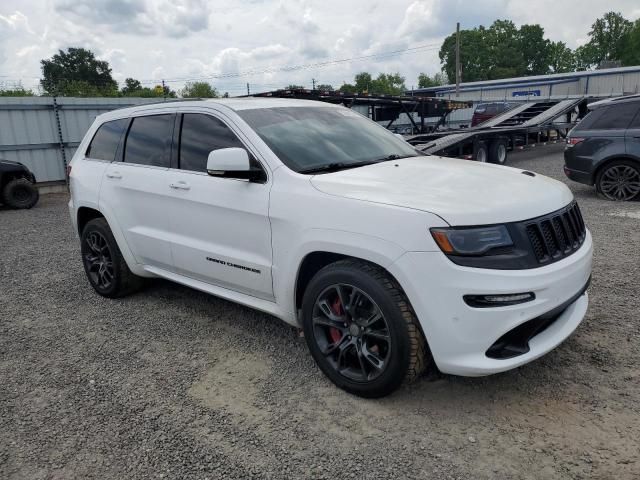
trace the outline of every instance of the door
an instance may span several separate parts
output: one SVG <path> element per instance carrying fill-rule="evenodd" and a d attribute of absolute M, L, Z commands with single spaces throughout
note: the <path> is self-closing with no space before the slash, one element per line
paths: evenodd
<path fill-rule="evenodd" d="M 134 117 L 131 122 L 118 159 L 107 167 L 100 194 L 100 202 L 116 221 L 138 263 L 168 269 L 172 268 L 168 211 L 170 204 L 168 172 L 170 163 L 175 114 L 159 114 Z"/>
<path fill-rule="evenodd" d="M 177 167 L 169 171 L 172 199 L 169 214 L 172 232 L 172 256 L 177 273 L 209 283 L 265 299 L 273 299 L 271 271 L 272 258 L 270 221 L 268 215 L 270 180 L 264 183 L 254 183 L 244 180 L 208 176 L 206 172 L 207 154 L 216 149 L 234 147 L 246 148 L 229 127 L 220 119 L 204 113 L 184 113 L 178 123 L 180 130 Z M 261 165 L 253 158 L 256 165 Z"/>
<path fill-rule="evenodd" d="M 626 151 L 628 155 L 640 161 L 640 102 L 634 102 L 639 110 L 636 114 L 625 134 Z"/>

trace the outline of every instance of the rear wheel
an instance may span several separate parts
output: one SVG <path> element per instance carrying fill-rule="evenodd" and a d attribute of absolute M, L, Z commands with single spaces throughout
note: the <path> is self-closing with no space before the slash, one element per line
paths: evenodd
<path fill-rule="evenodd" d="M 81 238 L 81 251 L 83 263 L 88 280 L 96 292 L 105 297 L 116 298 L 129 294 L 140 288 L 143 279 L 133 274 L 130 270 L 105 219 L 98 218 L 89 221 L 83 230 Z"/>
<path fill-rule="evenodd" d="M 599 192 L 608 199 L 618 201 L 626 201 L 631 200 L 640 194 L 640 167 L 637 163 L 627 160 L 618 160 L 604 167 L 598 174 L 596 180 L 596 187 Z"/>
<path fill-rule="evenodd" d="M 494 164 L 505 165 L 507 158 L 507 141 L 503 139 L 499 139 L 492 142 L 489 151 L 489 161 Z"/>
<path fill-rule="evenodd" d="M 485 163 L 488 161 L 488 151 L 486 143 L 482 142 L 478 142 L 474 147 L 473 159 L 478 162 Z"/>
<path fill-rule="evenodd" d="M 39 201 L 39 191 L 32 182 L 24 178 L 18 178 L 8 182 L 3 189 L 2 194 L 3 202 L 10 207 L 20 209 L 30 209 Z"/>
<path fill-rule="evenodd" d="M 425 360 L 428 356 L 425 342 L 410 304 L 397 283 L 382 269 L 368 263 L 356 260 L 342 260 L 320 270 L 312 279 L 304 294 L 302 309 L 305 338 L 312 355 L 320 368 L 337 386 L 351 393 L 368 398 L 385 396 L 397 389 L 405 381 L 411 381 L 418 377 L 425 367 Z"/>

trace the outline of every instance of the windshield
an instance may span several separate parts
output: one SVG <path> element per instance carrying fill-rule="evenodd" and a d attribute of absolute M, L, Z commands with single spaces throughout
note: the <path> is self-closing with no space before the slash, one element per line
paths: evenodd
<path fill-rule="evenodd" d="M 258 134 L 285 165 L 297 172 L 306 172 L 333 166 L 344 168 L 387 160 L 422 155 L 410 145 L 376 123 L 346 108 L 324 107 L 281 107 L 273 108 L 242 110 L 237 112 Z"/>

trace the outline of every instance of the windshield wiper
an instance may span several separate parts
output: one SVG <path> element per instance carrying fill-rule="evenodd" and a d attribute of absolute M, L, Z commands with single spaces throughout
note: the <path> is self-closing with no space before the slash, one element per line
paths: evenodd
<path fill-rule="evenodd" d="M 391 154 L 384 157 L 379 158 L 372 161 L 373 163 L 377 163 L 385 161 L 397 160 L 405 158 L 411 158 L 416 156 L 418 155 L 407 155 Z"/>
<path fill-rule="evenodd" d="M 349 163 L 343 162 L 336 162 L 328 164 L 301 170 L 299 170 L 299 173 L 307 174 L 314 173 L 324 173 L 333 172 L 341 170 L 360 167 L 373 164 L 378 162 L 379 160 L 356 162 Z"/>
<path fill-rule="evenodd" d="M 417 156 L 418 155 L 408 155 L 390 154 L 380 158 L 369 160 L 349 163 L 343 162 L 336 162 L 301 170 L 299 170 L 299 173 L 307 174 L 314 173 L 327 173 L 347 169 L 360 167 L 388 161 Z"/>

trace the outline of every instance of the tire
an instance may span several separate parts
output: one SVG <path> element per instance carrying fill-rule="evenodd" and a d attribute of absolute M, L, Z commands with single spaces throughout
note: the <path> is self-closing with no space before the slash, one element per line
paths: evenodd
<path fill-rule="evenodd" d="M 105 219 L 100 217 L 88 222 L 84 228 L 81 237 L 81 250 L 83 265 L 90 284 L 98 294 L 110 298 L 118 298 L 134 292 L 142 286 L 142 278 L 133 274 L 130 270 Z"/>
<path fill-rule="evenodd" d="M 486 143 L 482 142 L 478 142 L 478 143 L 474 145 L 473 159 L 478 162 L 485 163 L 488 161 L 489 156 L 487 147 Z"/>
<path fill-rule="evenodd" d="M 8 206 L 18 209 L 30 209 L 39 201 L 39 191 L 32 182 L 24 178 L 17 178 L 8 182 L 3 189 L 2 194 L 3 202 Z"/>
<path fill-rule="evenodd" d="M 627 201 L 636 198 L 640 192 L 640 164 L 629 160 L 617 160 L 608 164 L 597 173 L 596 180 L 596 188 L 599 194 L 610 200 L 617 201 Z"/>
<path fill-rule="evenodd" d="M 349 259 L 336 262 L 321 269 L 311 280 L 304 294 L 302 306 L 303 325 L 306 342 L 314 359 L 321 370 L 334 384 L 348 392 L 366 398 L 378 398 L 392 393 L 404 382 L 409 383 L 415 380 L 425 369 L 431 357 L 416 317 L 408 300 L 398 284 L 381 268 L 363 261 Z"/>
<path fill-rule="evenodd" d="M 501 165 L 505 165 L 508 156 L 507 151 L 507 141 L 503 139 L 497 139 L 491 143 L 488 154 L 488 158 L 490 163 Z"/>

